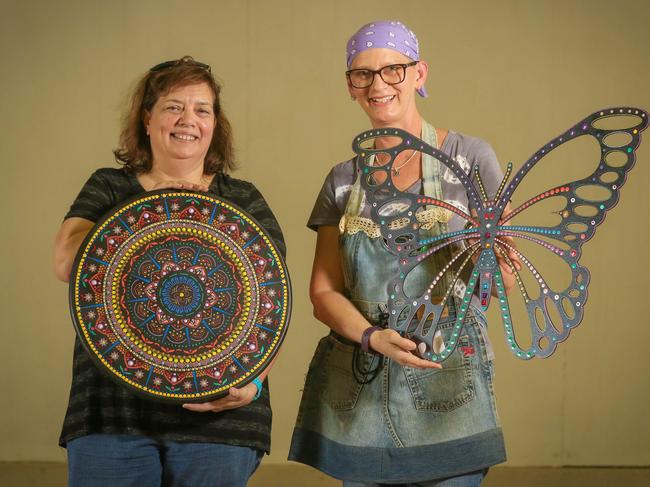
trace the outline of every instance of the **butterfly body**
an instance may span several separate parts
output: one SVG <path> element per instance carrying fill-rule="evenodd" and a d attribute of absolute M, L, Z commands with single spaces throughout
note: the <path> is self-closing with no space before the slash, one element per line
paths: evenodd
<path fill-rule="evenodd" d="M 483 312 L 487 310 L 494 296 L 498 303 L 508 346 L 518 358 L 548 357 L 582 320 L 590 277 L 588 269 L 579 262 L 582 246 L 590 240 L 610 209 L 618 202 L 620 189 L 635 161 L 635 152 L 640 142 L 640 133 L 648 126 L 648 114 L 639 108 L 619 107 L 595 112 L 546 144 L 524 163 L 508 183 L 512 168 L 510 164 L 496 194 L 488 195 L 481 180 L 478 165 L 474 166 L 474 181 L 454 159 L 403 130 L 390 128 L 367 131 L 354 139 L 353 148 L 360 158 L 361 182 L 371 206 L 371 217 L 379 225 L 388 249 L 395 254 L 399 264 L 399 270 L 388 284 L 389 326 L 418 342 L 419 355 L 437 362 L 445 360 L 455 348 L 471 306 L 477 299 Z M 600 146 L 599 161 L 594 172 L 583 178 L 553 187 L 534 196 L 512 210 L 508 206 L 513 194 L 528 173 L 552 151 L 573 139 L 584 136 L 594 137 Z M 390 176 L 395 158 L 401 151 L 413 149 L 431 155 L 453 172 L 465 189 L 472 212 L 466 212 L 441 199 L 401 192 L 393 186 Z M 404 281 L 413 269 L 436 252 L 448 252 L 449 259 L 422 295 L 413 297 L 406 295 Z M 416 215 L 419 209 L 437 205 L 466 220 L 465 228 L 432 236 L 421 231 Z M 540 269 L 547 270 L 546 261 L 534 263 L 519 250 L 515 242 L 525 242 L 559 258 L 571 273 L 570 284 L 557 287 L 549 283 Z M 516 335 L 502 269 L 513 275 L 527 312 L 530 330 L 530 345 L 521 346 Z M 549 198 L 565 199 L 565 205 L 557 212 L 561 222 L 551 226 L 510 224 L 513 218 Z M 467 282 L 455 310 L 456 319 L 443 348 L 434 348 L 434 337 L 441 319 L 449 309 L 453 294 L 464 272 Z M 619 116 L 633 117 L 636 123 L 623 127 L 603 128 L 598 125 L 602 120 Z M 388 149 L 364 148 L 363 144 L 379 137 L 390 137 L 401 141 Z M 400 214 L 388 214 L 382 210 L 397 200 L 408 203 Z M 380 166 L 373 165 L 378 152 L 390 155 L 389 162 Z M 446 284 L 447 290 L 439 302 L 434 299 L 434 287 Z M 582 191 L 592 187 L 606 194 L 596 199 Z M 529 273 L 535 289 L 524 283 L 521 272 Z M 613 136 L 625 136 L 625 144 L 607 142 Z M 612 163 L 612 154 L 619 158 L 618 163 Z M 408 223 L 397 226 L 397 220 Z"/>

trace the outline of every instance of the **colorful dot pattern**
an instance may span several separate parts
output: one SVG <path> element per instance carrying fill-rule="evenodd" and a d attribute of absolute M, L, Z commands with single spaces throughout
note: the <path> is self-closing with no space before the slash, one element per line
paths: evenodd
<path fill-rule="evenodd" d="M 77 334 L 90 356 L 113 380 L 143 396 L 169 402 L 205 401 L 225 395 L 231 387 L 248 384 L 265 369 L 276 354 L 285 336 L 291 309 L 291 293 L 289 277 L 283 260 L 271 238 L 247 213 L 228 202 L 206 194 L 158 191 L 133 198 L 105 217 L 91 230 L 81 247 L 73 268 L 70 290 L 71 313 Z"/>
<path fill-rule="evenodd" d="M 648 114 L 639 108 L 619 107 L 595 112 L 543 146 L 513 174 L 511 162 L 493 200 L 489 200 L 477 169 L 474 175 L 475 185 L 453 159 L 403 130 L 388 128 L 364 132 L 353 140 L 353 150 L 361 158 L 362 184 L 371 207 L 371 218 L 379 223 L 382 236 L 399 261 L 399 271 L 389 283 L 389 326 L 425 345 L 421 356 L 437 362 L 444 361 L 454 351 L 474 294 L 478 293 L 485 308 L 490 304 L 490 295 L 495 294 L 501 313 L 506 342 L 514 355 L 522 359 L 551 356 L 556 348 L 582 320 L 590 277 L 588 269 L 579 263 L 582 245 L 591 239 L 609 211 L 618 202 L 620 190 L 636 160 L 635 152 L 640 143 L 640 134 L 648 126 Z M 476 210 L 476 217 L 471 216 L 446 202 L 433 198 L 398 191 L 393 185 L 390 177 L 374 178 L 374 174 L 380 171 L 389 176 L 397 153 L 414 148 L 437 159 L 452 172 L 466 189 L 470 206 Z M 544 156 L 564 144 L 578 137 L 593 137 L 600 147 L 595 171 L 584 178 L 555 187 L 534 196 L 504 215 L 504 210 L 521 181 L 536 164 L 543 163 Z M 414 299 L 405 296 L 403 283 L 412 269 L 437 252 L 464 241 L 466 245 L 434 277 L 423 295 Z M 571 271 L 571 282 L 563 289 L 553 289 L 539 270 L 544 264 L 533 265 L 508 239 L 528 241 L 559 257 Z M 421 237 L 418 223 L 413 216 L 418 209 L 428 205 L 439 206 L 455 213 L 467 222 L 465 229 L 430 237 Z M 531 342 L 525 346 L 518 342 L 510 310 L 510 306 L 503 279 L 497 256 L 514 272 L 517 290 L 527 310 Z M 463 269 L 473 266 L 457 311 L 452 333 L 443 350 L 433 352 L 433 339 L 439 321 Z M 534 205 L 550 198 L 563 198 L 565 206 L 559 213 L 561 220 L 555 227 L 504 224 Z M 378 216 L 378 196 L 383 206 L 393 200 L 409 203 L 402 213 L 393 217 L 409 219 L 409 224 L 399 230 L 392 229 Z M 391 148 L 379 150 L 365 148 L 376 137 L 387 137 L 397 141 Z M 430 302 L 433 286 L 446 281 L 450 283 L 441 303 Z M 580 190 L 589 186 L 607 189 L 605 197 L 586 196 Z M 533 299 L 522 278 L 521 272 L 528 272 L 538 289 Z M 379 168 L 372 165 L 373 155 L 379 152 L 389 155 L 390 161 Z M 608 135 L 627 134 L 627 143 L 622 146 L 608 144 Z M 524 266 L 517 271 L 508 254 L 516 254 Z M 623 158 L 624 163 L 610 164 L 607 159 L 613 155 Z M 409 234 L 409 245 L 397 244 L 405 233 Z M 611 123 L 604 129 L 600 123 L 605 120 Z"/>

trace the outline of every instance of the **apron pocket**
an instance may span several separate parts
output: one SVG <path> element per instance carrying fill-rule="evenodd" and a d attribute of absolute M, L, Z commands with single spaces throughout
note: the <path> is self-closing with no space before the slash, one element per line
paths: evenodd
<path fill-rule="evenodd" d="M 354 346 L 342 343 L 331 335 L 325 339 L 329 340 L 331 348 L 326 361 L 322 370 L 322 381 L 323 387 L 321 392 L 322 400 L 329 404 L 334 410 L 350 410 L 355 407 L 361 391 L 363 387 L 355 378 L 352 370 L 353 364 L 353 360 Z M 366 366 L 371 359 L 371 354 L 363 354 Z"/>
<path fill-rule="evenodd" d="M 442 363 L 443 369 L 419 369 L 407 367 L 403 367 L 404 374 L 412 396 L 415 408 L 422 411 L 443 412 L 452 411 L 475 398 L 475 390 L 472 378 L 472 368 L 471 359 L 464 351 L 470 348 L 470 339 L 466 334 L 459 338 L 456 348 L 449 357 Z M 444 337 L 450 331 L 448 330 L 441 330 Z"/>

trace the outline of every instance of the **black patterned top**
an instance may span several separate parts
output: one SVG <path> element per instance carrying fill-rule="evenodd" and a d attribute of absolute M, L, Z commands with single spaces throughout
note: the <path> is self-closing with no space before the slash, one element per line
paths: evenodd
<path fill-rule="evenodd" d="M 155 438 L 179 441 L 220 443 L 250 447 L 269 453 L 272 414 L 269 399 L 268 381 L 265 381 L 261 397 L 247 406 L 218 413 L 198 413 L 183 409 L 180 405 L 163 403 L 139 397 L 112 381 L 94 363 L 77 337 L 75 343 L 70 397 L 59 444 L 65 447 L 67 442 L 79 437 L 96 433 L 141 435 Z M 88 180 L 72 205 L 65 218 L 80 217 L 96 222 L 111 209 L 125 200 L 145 191 L 136 178 L 119 168 L 104 168 L 96 171 Z M 271 236 L 282 256 L 287 254 L 281 229 L 263 197 L 253 184 L 219 173 L 214 178 L 209 188 L 209 193 L 233 203 L 249 213 Z"/>

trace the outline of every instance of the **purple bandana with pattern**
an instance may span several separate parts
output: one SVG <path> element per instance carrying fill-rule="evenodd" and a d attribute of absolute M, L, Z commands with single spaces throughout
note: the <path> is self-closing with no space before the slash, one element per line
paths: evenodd
<path fill-rule="evenodd" d="M 361 27 L 350 39 L 347 44 L 346 52 L 348 69 L 350 68 L 352 61 L 356 55 L 365 50 L 372 48 L 387 48 L 398 52 L 406 56 L 415 61 L 420 60 L 419 55 L 419 45 L 415 33 L 402 23 L 398 21 L 375 21 Z M 416 90 L 421 97 L 428 96 L 424 86 Z"/>

